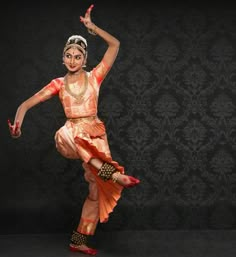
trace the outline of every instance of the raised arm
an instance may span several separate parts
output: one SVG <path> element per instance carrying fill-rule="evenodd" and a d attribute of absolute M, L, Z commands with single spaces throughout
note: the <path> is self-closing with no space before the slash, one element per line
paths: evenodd
<path fill-rule="evenodd" d="M 95 5 L 91 5 L 87 10 L 84 17 L 80 15 L 80 19 L 82 23 L 86 26 L 89 32 L 89 33 L 100 36 L 108 45 L 108 47 L 105 53 L 103 58 L 106 64 L 110 67 L 112 66 L 117 56 L 119 50 L 120 42 L 120 41 L 109 33 L 104 30 L 93 23 L 91 19 L 91 12 L 94 6 Z"/>

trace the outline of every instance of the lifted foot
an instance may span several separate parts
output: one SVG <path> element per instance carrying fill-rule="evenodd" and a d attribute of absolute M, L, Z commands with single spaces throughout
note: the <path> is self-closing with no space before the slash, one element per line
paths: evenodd
<path fill-rule="evenodd" d="M 112 176 L 112 180 L 125 187 L 126 188 L 134 187 L 135 186 L 140 183 L 140 180 L 131 176 L 129 176 L 124 174 L 118 173 L 120 172 L 115 172 Z"/>

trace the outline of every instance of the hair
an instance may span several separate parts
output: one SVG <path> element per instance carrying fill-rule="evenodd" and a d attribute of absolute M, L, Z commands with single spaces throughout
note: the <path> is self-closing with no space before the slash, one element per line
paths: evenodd
<path fill-rule="evenodd" d="M 68 38 L 66 43 L 64 47 L 63 54 L 63 56 L 65 52 L 72 47 L 74 47 L 81 51 L 85 57 L 86 60 L 87 58 L 87 42 L 85 38 L 79 35 L 73 35 Z"/>

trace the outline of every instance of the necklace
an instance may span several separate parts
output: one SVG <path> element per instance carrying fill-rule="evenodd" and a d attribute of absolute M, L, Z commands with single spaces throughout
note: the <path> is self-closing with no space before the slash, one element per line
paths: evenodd
<path fill-rule="evenodd" d="M 69 84 L 68 81 L 68 75 L 67 73 L 65 77 L 64 78 L 64 82 L 66 91 L 78 101 L 76 102 L 80 102 L 81 101 L 83 97 L 85 92 L 86 92 L 88 85 L 88 80 L 87 73 L 85 72 L 83 72 L 84 76 L 84 80 L 79 87 L 78 82 L 71 83 Z M 78 89 L 79 88 L 78 92 L 76 93 L 72 91 L 70 86 L 68 86 L 73 84 L 74 90 L 76 85 Z"/>

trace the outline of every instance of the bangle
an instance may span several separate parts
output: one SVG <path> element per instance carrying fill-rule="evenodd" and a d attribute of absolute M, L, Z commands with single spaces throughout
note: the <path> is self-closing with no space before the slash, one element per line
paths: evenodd
<path fill-rule="evenodd" d="M 89 33 L 95 36 L 97 35 L 96 31 L 97 27 L 95 24 L 92 30 L 91 27 L 89 30 L 88 28 L 88 33 Z"/>

